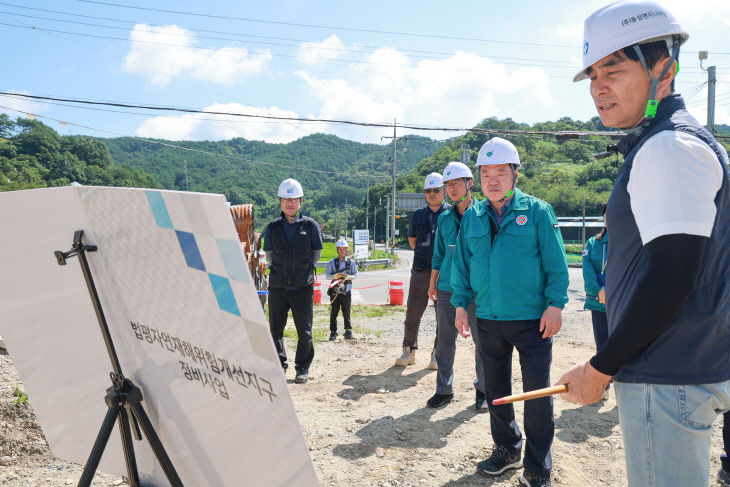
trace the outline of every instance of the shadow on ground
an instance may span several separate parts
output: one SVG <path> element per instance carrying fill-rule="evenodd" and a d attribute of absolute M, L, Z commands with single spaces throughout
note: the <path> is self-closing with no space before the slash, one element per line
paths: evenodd
<path fill-rule="evenodd" d="M 604 438 L 611 437 L 613 431 L 618 425 L 618 410 L 616 406 L 609 410 L 601 411 L 604 404 L 603 402 L 592 404 L 573 409 L 566 409 L 562 410 L 561 415 L 555 419 L 556 436 L 563 441 L 570 443 L 581 443 L 586 441 L 589 437 Z"/>
<path fill-rule="evenodd" d="M 342 384 L 349 387 L 337 393 L 338 397 L 347 400 L 358 400 L 368 394 L 377 393 L 378 389 L 383 388 L 390 392 L 398 392 L 416 386 L 419 380 L 431 373 L 436 371 L 425 368 L 408 374 L 403 373 L 409 369 L 404 367 L 396 366 L 391 366 L 390 368 L 378 374 L 364 375 L 355 374 L 347 378 Z"/>
<path fill-rule="evenodd" d="M 423 407 L 403 416 L 396 418 L 389 416 L 379 418 L 365 425 L 355 434 L 361 441 L 360 443 L 339 445 L 333 449 L 334 455 L 346 458 L 354 459 L 367 457 L 373 455 L 377 448 L 391 448 L 420 449 L 429 448 L 436 449 L 445 447 L 448 442 L 448 436 L 460 426 L 475 416 L 481 414 L 471 407 L 460 411 L 453 416 L 434 421 L 430 421 L 437 409 Z"/>

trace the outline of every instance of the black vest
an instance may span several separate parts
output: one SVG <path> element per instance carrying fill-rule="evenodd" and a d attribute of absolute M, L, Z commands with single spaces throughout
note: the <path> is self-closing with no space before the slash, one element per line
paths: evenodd
<path fill-rule="evenodd" d="M 269 276 L 269 288 L 284 288 L 289 286 L 304 287 L 313 286 L 314 280 L 313 270 L 312 239 L 315 222 L 310 217 L 302 216 L 302 220 L 297 225 L 292 241 L 288 241 L 284 226 L 284 217 L 280 217 L 272 221 L 269 225 L 269 233 L 273 252 Z"/>
<path fill-rule="evenodd" d="M 435 214 L 435 219 L 432 225 L 431 216 L 432 212 L 427 205 L 415 210 L 412 216 L 412 228 L 415 234 L 417 240 L 414 251 L 413 269 L 417 271 L 424 271 L 431 270 L 438 216 L 444 211 L 452 207 L 448 204 L 443 204 Z"/>
<path fill-rule="evenodd" d="M 611 234 L 606 271 L 607 311 L 609 334 L 618 326 L 620 318 L 627 312 L 625 308 L 646 268 L 647 256 L 631 207 L 627 184 L 635 155 L 648 139 L 662 131 L 669 130 L 691 134 L 710 146 L 720 161 L 724 175 L 722 185 L 715 198 L 716 216 L 712 232 L 706 246 L 696 287 L 668 328 L 645 349 L 619 370 L 614 378 L 623 382 L 669 384 L 696 384 L 721 382 L 730 379 L 730 250 L 730 182 L 727 153 L 714 139 L 686 110 L 681 95 L 671 95 L 660 102 L 654 123 L 638 135 L 629 135 L 620 141 L 619 150 L 624 154 L 625 162 L 620 169 L 607 206 L 607 220 Z"/>

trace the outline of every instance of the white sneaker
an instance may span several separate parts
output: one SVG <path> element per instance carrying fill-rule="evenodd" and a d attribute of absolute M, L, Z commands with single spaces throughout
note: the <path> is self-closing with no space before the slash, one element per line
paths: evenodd
<path fill-rule="evenodd" d="M 430 358 L 430 362 L 428 366 L 428 369 L 433 370 L 438 370 L 438 365 L 435 356 L 435 350 L 433 350 Z"/>
<path fill-rule="evenodd" d="M 415 364 L 415 354 L 416 350 L 409 347 L 403 347 L 403 352 L 401 356 L 395 360 L 395 366 L 404 366 L 411 365 Z"/>

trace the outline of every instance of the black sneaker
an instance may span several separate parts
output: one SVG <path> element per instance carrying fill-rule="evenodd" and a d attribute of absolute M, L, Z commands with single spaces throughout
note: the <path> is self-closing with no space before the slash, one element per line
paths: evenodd
<path fill-rule="evenodd" d="M 550 474 L 546 475 L 529 472 L 524 472 L 520 478 L 520 484 L 529 487 L 551 487 L 551 483 Z"/>
<path fill-rule="evenodd" d="M 345 330 L 344 335 L 343 334 L 344 339 L 350 340 L 354 339 L 352 332 L 350 329 L 346 329 L 348 330 Z"/>
<path fill-rule="evenodd" d="M 444 406 L 450 403 L 453 398 L 453 394 L 441 394 L 435 393 L 427 402 L 427 406 L 431 408 L 439 408 Z"/>
<path fill-rule="evenodd" d="M 498 445 L 493 448 L 491 456 L 477 465 L 481 471 L 490 475 L 498 475 L 509 469 L 522 467 L 521 450 L 509 450 L 504 446 Z"/>
<path fill-rule="evenodd" d="M 721 468 L 718 472 L 717 477 L 718 482 L 718 486 L 723 487 L 730 487 L 730 472 L 727 471 Z"/>
<path fill-rule="evenodd" d="M 335 331 L 331 331 L 329 338 L 329 341 L 335 341 L 338 335 L 339 334 Z"/>
<path fill-rule="evenodd" d="M 477 389 L 476 388 L 475 401 L 475 410 L 481 412 L 488 411 L 488 403 L 486 397 L 484 393 Z"/>
<path fill-rule="evenodd" d="M 307 382 L 309 378 L 307 369 L 298 369 L 294 380 L 295 383 L 302 384 Z"/>

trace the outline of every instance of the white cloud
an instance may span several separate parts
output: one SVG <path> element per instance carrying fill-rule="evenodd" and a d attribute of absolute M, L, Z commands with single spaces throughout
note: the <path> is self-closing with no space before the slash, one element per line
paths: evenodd
<path fill-rule="evenodd" d="M 302 42 L 297 50 L 297 59 L 302 63 L 308 65 L 315 65 L 340 58 L 343 53 L 344 45 L 337 35 L 332 35 L 320 43 L 310 42 Z"/>
<path fill-rule="evenodd" d="M 171 140 L 224 140 L 240 137 L 250 140 L 264 140 L 271 143 L 286 143 L 313 133 L 325 131 L 325 127 L 318 123 L 259 119 L 205 114 L 187 114 L 177 117 L 155 117 L 144 121 L 135 133 L 140 137 L 161 138 Z M 296 112 L 275 108 L 251 107 L 236 103 L 223 104 L 215 103 L 203 109 L 207 111 L 288 117 L 299 117 Z"/>
<path fill-rule="evenodd" d="M 382 48 L 371 54 L 366 62 L 352 66 L 345 78 L 328 78 L 303 70 L 296 73 L 319 106 L 316 112 L 305 117 L 387 123 L 395 118 L 400 123 L 419 125 L 469 128 L 488 116 L 509 117 L 517 113 L 534 112 L 536 108 L 551 108 L 555 103 L 548 88 L 548 77 L 542 69 L 528 66 L 508 71 L 506 66 L 471 53 L 459 52 L 446 59 L 420 61 L 415 64 L 401 52 L 390 48 Z M 325 132 L 362 141 L 379 142 L 384 129 L 309 122 L 290 122 L 244 119 L 219 116 L 190 114 L 174 118 L 159 117 L 146 120 L 137 131 L 139 136 L 183 140 L 218 140 L 236 137 L 273 142 L 287 142 L 315 132 Z M 238 104 L 216 104 L 208 106 L 205 110 L 297 117 L 304 115 L 274 107 L 251 107 Z M 453 137 L 455 132 L 428 132 L 420 134 L 440 138 Z"/>
<path fill-rule="evenodd" d="M 487 58 L 460 51 L 447 59 L 418 61 L 414 66 L 409 58 L 394 49 L 384 48 L 378 50 L 368 57 L 367 62 L 353 66 L 349 79 L 323 78 L 306 71 L 298 71 L 297 75 L 305 81 L 314 96 L 321 101 L 320 111 L 316 116 L 321 118 L 359 120 L 371 122 L 388 122 L 395 117 L 399 122 L 469 128 L 488 116 L 508 117 L 522 109 L 549 106 L 554 102 L 548 89 L 548 77 L 541 68 L 523 67 L 510 72 L 506 67 Z M 381 134 L 367 129 L 335 128 L 337 134 L 350 134 L 360 131 L 360 136 L 375 141 Z M 454 133 L 439 133 L 439 137 L 452 136 Z"/>
<path fill-rule="evenodd" d="M 269 49 L 252 56 L 245 48 L 227 47 L 217 49 L 209 48 L 200 49 L 194 47 L 195 39 L 189 32 L 174 25 L 155 27 L 137 23 L 130 34 L 131 43 L 129 51 L 125 57 L 123 68 L 127 72 L 143 76 L 153 85 L 165 85 L 175 77 L 186 76 L 222 84 L 233 84 L 242 80 L 251 75 L 262 72 L 268 65 L 272 57 Z"/>

